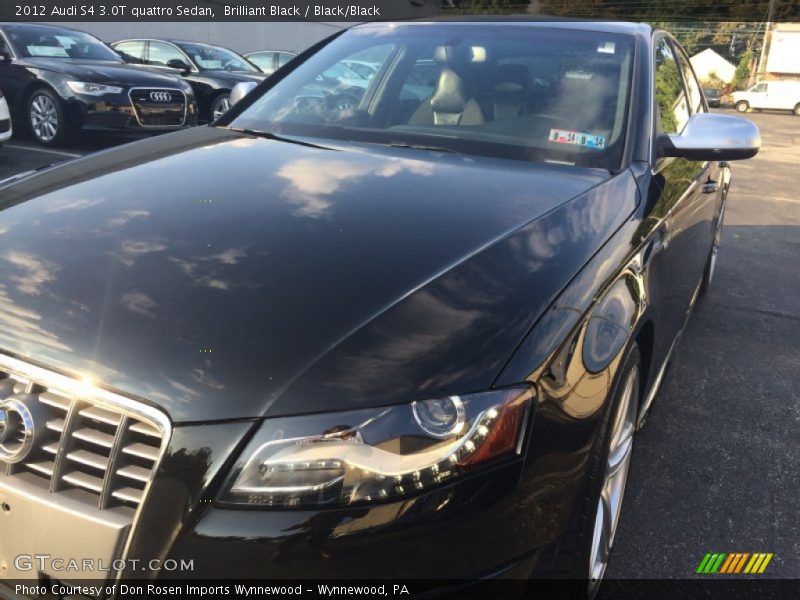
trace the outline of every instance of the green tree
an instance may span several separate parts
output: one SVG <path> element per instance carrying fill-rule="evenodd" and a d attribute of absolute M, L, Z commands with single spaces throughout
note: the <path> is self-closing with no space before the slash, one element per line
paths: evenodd
<path fill-rule="evenodd" d="M 733 83 L 734 88 L 741 89 L 746 83 L 749 78 L 751 70 L 751 64 L 753 56 L 752 51 L 747 51 L 742 56 L 735 71 L 732 85 Z"/>

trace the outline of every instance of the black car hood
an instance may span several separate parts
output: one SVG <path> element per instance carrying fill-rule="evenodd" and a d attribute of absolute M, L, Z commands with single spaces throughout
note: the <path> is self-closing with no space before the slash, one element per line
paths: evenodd
<path fill-rule="evenodd" d="M 599 192 L 619 181 L 600 171 L 434 154 L 417 150 L 359 146 L 323 149 L 252 137 L 221 128 L 201 127 L 109 150 L 65 164 L 0 189 L 0 348 L 57 369 L 88 377 L 161 406 L 178 422 L 235 418 L 408 401 L 445 391 L 460 392 L 487 387 L 542 308 L 632 208 L 630 187 Z"/>
<path fill-rule="evenodd" d="M 166 87 L 181 88 L 174 76 L 162 74 L 128 65 L 122 62 L 81 60 L 75 59 L 59 59 L 39 57 L 20 59 L 21 64 L 32 67 L 60 73 L 93 83 L 120 84 L 138 86 Z"/>

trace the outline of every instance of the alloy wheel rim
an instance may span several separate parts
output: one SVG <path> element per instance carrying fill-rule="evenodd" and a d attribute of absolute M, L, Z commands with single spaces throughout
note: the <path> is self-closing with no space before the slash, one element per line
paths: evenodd
<path fill-rule="evenodd" d="M 230 107 L 230 101 L 229 97 L 223 97 L 216 102 L 213 112 L 213 117 L 215 120 L 222 116 Z"/>
<path fill-rule="evenodd" d="M 598 500 L 590 557 L 589 596 L 594 597 L 604 576 L 617 527 L 628 474 L 635 430 L 639 381 L 639 369 L 635 366 L 626 378 L 620 403 L 611 431 L 609 449 L 600 496 Z"/>
<path fill-rule="evenodd" d="M 32 100 L 30 114 L 31 125 L 35 135 L 39 139 L 46 142 L 52 141 L 56 136 L 58 132 L 58 115 L 56 107 L 53 101 L 48 97 L 44 95 L 38 95 Z"/>

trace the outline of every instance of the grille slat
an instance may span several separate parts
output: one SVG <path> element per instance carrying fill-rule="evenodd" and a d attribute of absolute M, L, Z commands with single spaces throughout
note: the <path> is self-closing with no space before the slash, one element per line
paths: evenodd
<path fill-rule="evenodd" d="M 130 445 L 123 448 L 123 453 L 140 458 L 152 461 L 156 461 L 158 457 L 158 449 L 142 443 L 137 443 Z"/>
<path fill-rule="evenodd" d="M 84 450 L 78 450 L 68 454 L 67 459 L 71 461 L 103 471 L 107 470 L 109 459 L 107 457 Z"/>
<path fill-rule="evenodd" d="M 81 471 L 71 471 L 63 476 L 63 480 L 70 484 L 99 494 L 102 490 L 103 482 L 102 478 L 93 476 Z"/>
<path fill-rule="evenodd" d="M 38 462 L 32 462 L 24 463 L 25 466 L 33 471 L 51 478 L 54 468 L 54 461 L 40 461 Z"/>
<path fill-rule="evenodd" d="M 14 396 L 34 408 L 35 422 L 34 447 L 22 462 L 12 465 L 0 464 L 0 473 L 13 476 L 17 473 L 39 480 L 52 493 L 67 493 L 101 510 L 114 508 L 135 509 L 143 500 L 162 450 L 164 420 L 143 416 L 146 412 L 128 410 L 114 403 L 115 398 L 105 402 L 91 400 L 63 391 L 75 389 L 68 383 L 62 388 L 50 388 L 38 380 L 38 376 L 32 379 L 7 372 L 4 367 L 0 369 L 0 401 Z M 22 367 L 20 373 L 31 373 Z"/>
<path fill-rule="evenodd" d="M 43 392 L 39 394 L 39 401 L 51 407 L 63 410 L 64 412 L 68 411 L 71 405 L 71 400 L 65 397 L 49 392 Z"/>
<path fill-rule="evenodd" d="M 47 421 L 46 425 L 47 429 L 60 433 L 63 432 L 65 420 L 61 418 L 58 418 Z"/>
<path fill-rule="evenodd" d="M 150 470 L 134 465 L 128 465 L 117 470 L 117 475 L 145 483 L 150 479 Z"/>
<path fill-rule="evenodd" d="M 92 406 L 79 411 L 79 414 L 90 419 L 111 425 L 118 426 L 122 416 L 119 414 L 96 406 Z"/>
<path fill-rule="evenodd" d="M 144 435 L 148 436 L 153 437 L 161 438 L 161 433 L 155 428 L 143 422 L 138 422 L 130 426 L 130 431 Z"/>
<path fill-rule="evenodd" d="M 138 505 L 141 501 L 143 493 L 142 490 L 126 487 L 127 488 L 122 488 L 112 492 L 112 496 L 120 500 L 127 502 L 133 503 Z"/>
<path fill-rule="evenodd" d="M 72 436 L 77 439 L 109 449 L 113 447 L 114 440 L 114 436 L 91 428 L 82 428 L 72 432 Z"/>

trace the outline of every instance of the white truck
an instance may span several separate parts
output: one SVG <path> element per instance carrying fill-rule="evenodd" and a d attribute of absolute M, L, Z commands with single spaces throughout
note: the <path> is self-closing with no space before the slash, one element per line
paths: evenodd
<path fill-rule="evenodd" d="M 750 109 L 764 109 L 787 110 L 791 111 L 796 115 L 800 116 L 800 80 L 796 81 L 773 81 L 757 83 L 747 90 L 735 92 L 731 95 L 735 106 L 738 112 L 746 112 Z"/>

